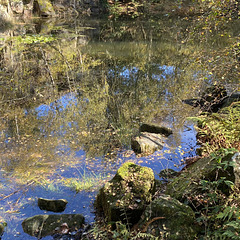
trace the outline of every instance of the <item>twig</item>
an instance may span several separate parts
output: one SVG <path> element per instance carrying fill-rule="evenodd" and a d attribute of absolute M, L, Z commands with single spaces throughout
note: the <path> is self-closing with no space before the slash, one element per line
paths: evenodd
<path fill-rule="evenodd" d="M 152 219 L 147 222 L 144 227 L 142 231 L 140 232 L 145 233 L 146 232 L 149 225 L 155 221 L 162 219 L 165 219 L 165 217 L 156 217 Z"/>
<path fill-rule="evenodd" d="M 18 140 L 20 140 L 19 130 L 18 126 L 18 122 L 17 115 L 15 115 L 15 119 L 16 129 Z"/>
<path fill-rule="evenodd" d="M 16 101 L 20 101 L 26 99 L 29 95 L 19 98 L 11 99 L 4 100 L 2 101 L 0 101 L 1 105 L 3 103 L 8 103 Z"/>
<path fill-rule="evenodd" d="M 4 200 L 8 198 L 22 190 L 23 189 L 19 189 L 6 196 L 0 199 L 0 201 Z M 32 181 L 25 186 L 27 187 L 33 184 L 34 182 L 35 184 L 35 180 Z"/>

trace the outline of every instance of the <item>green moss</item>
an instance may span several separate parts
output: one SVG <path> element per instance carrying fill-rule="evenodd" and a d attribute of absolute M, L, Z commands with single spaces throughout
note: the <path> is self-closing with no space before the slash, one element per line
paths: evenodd
<path fill-rule="evenodd" d="M 100 191 L 97 197 L 97 208 L 102 209 L 106 216 L 109 221 L 118 221 L 122 211 L 133 211 L 138 212 L 139 218 L 146 204 L 152 200 L 152 194 L 154 193 L 155 185 L 154 174 L 151 168 L 143 167 L 130 162 L 127 162 L 120 167 L 117 172 L 113 179 L 107 183 L 105 185 Z"/>

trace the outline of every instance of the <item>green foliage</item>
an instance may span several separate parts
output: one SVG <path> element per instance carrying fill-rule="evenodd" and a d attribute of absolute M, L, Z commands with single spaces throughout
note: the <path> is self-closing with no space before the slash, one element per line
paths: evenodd
<path fill-rule="evenodd" d="M 110 225 L 106 225 L 102 223 L 95 223 L 91 229 L 87 234 L 87 238 L 86 239 L 107 240 L 109 239 L 113 240 L 163 240 L 167 238 L 164 234 L 158 237 L 156 237 L 149 233 L 145 233 L 140 231 L 132 230 L 125 224 L 120 221 L 119 221 L 115 223 L 115 228 L 114 230 L 110 228 Z"/>
<path fill-rule="evenodd" d="M 240 144 L 239 146 L 240 138 L 240 108 L 240 102 L 234 102 L 231 106 L 224 108 L 218 113 L 214 113 L 210 115 L 208 114 L 193 118 L 188 118 L 190 119 L 198 121 L 198 126 L 197 128 L 198 132 L 197 137 L 202 147 L 203 153 L 208 154 L 217 150 L 221 148 L 235 148 L 240 150 Z"/>
<path fill-rule="evenodd" d="M 239 195 L 237 192 L 233 182 L 229 180 L 225 177 L 220 177 L 213 181 L 209 181 L 204 179 L 200 181 L 200 188 L 204 193 L 202 201 L 204 203 L 202 208 L 199 211 L 197 220 L 200 225 L 204 227 L 204 232 L 200 239 L 239 239 L 238 233 L 240 226 L 240 214 Z M 226 171 L 228 167 L 234 164 L 230 161 L 222 161 L 226 155 L 234 153 L 237 149 L 220 149 L 217 154 L 212 154 L 212 157 L 217 157 L 218 161 L 216 168 L 217 171 Z M 223 184 L 231 189 L 230 196 L 226 195 L 222 190 L 223 188 Z"/>
<path fill-rule="evenodd" d="M 120 239 L 125 240 L 129 239 L 130 235 L 130 232 L 126 225 L 121 222 L 116 222 L 116 230 L 113 231 L 113 236 L 112 234 L 113 239 L 120 240 Z"/>
<path fill-rule="evenodd" d="M 46 43 L 51 42 L 57 39 L 55 39 L 55 38 L 51 36 L 37 35 L 28 35 L 24 37 L 18 36 L 16 38 L 19 42 L 27 44 L 40 43 Z"/>
<path fill-rule="evenodd" d="M 145 1 L 139 1 L 133 0 L 125 2 L 120 0 L 116 0 L 112 1 L 109 1 L 109 10 L 110 18 L 112 18 L 116 19 L 120 17 L 125 16 L 133 18 L 139 17 L 142 13 L 142 12 L 138 10 L 140 9 L 144 6 L 143 3 Z"/>

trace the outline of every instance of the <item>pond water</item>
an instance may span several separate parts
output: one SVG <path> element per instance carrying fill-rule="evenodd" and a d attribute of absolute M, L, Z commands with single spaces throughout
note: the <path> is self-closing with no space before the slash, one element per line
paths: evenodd
<path fill-rule="evenodd" d="M 23 232 L 21 223 L 25 218 L 46 213 L 37 207 L 37 198 L 65 199 L 69 202 L 64 213 L 82 213 L 90 224 L 94 219 L 93 202 L 98 190 L 105 182 L 113 177 L 118 167 L 126 161 L 132 161 L 143 166 L 153 168 L 156 178 L 162 169 L 169 168 L 180 170 L 183 166 L 184 158 L 195 156 L 197 147 L 195 130 L 192 122 L 188 121 L 187 117 L 196 115 L 197 110 L 183 104 L 181 100 L 199 96 L 199 89 L 215 79 L 213 75 L 195 64 L 192 54 L 196 51 L 201 51 L 202 44 L 197 41 L 188 45 L 180 38 L 192 23 L 179 18 L 175 19 L 164 18 L 150 21 L 107 21 L 99 19 L 79 19 L 74 22 L 49 22 L 28 23 L 2 33 L 1 40 L 1 121 L 0 134 L 1 138 L 0 201 L 0 221 L 7 222 L 7 227 L 1 239 L 36 239 Z M 163 149 L 148 156 L 137 156 L 131 149 L 131 138 L 137 134 L 140 124 L 155 122 L 173 129 L 173 134 L 167 139 Z M 209 45 L 205 49 L 219 46 Z"/>

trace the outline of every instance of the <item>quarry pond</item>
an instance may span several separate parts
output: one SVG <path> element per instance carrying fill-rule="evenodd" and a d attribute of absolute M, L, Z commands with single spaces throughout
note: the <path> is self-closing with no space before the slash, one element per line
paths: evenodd
<path fill-rule="evenodd" d="M 198 110 L 182 102 L 183 99 L 196 98 L 201 94 L 199 90 L 204 88 L 215 81 L 214 73 L 204 70 L 196 57 L 196 52 L 207 54 L 211 51 L 217 51 L 223 47 L 225 43 L 212 33 L 208 38 L 216 40 L 210 44 L 196 39 L 187 43 L 185 37 L 192 23 L 184 18 L 170 18 L 163 15 L 160 19 L 152 20 L 111 21 L 103 19 L 82 18 L 74 21 L 42 20 L 34 20 L 22 23 L 0 33 L 0 190 L 0 222 L 7 223 L 1 240 L 14 239 L 37 239 L 24 233 L 21 224 L 24 219 L 47 212 L 38 208 L 38 198 L 57 199 L 65 199 L 69 202 L 63 214 L 81 213 L 90 225 L 95 217 L 93 203 L 100 187 L 113 177 L 119 167 L 125 162 L 129 161 L 153 169 L 156 179 L 160 179 L 158 175 L 161 170 L 168 168 L 179 171 L 184 167 L 184 159 L 196 156 L 197 144 L 194 124 L 188 118 L 197 114 Z M 139 134 L 139 126 L 146 123 L 157 124 L 171 129 L 173 133 L 164 140 L 163 148 L 150 154 L 136 154 L 131 147 L 131 140 Z M 224 78 L 224 84 L 229 92 L 238 84 L 237 80 Z M 232 35 L 237 34 L 234 26 L 228 30 Z M 50 235 L 42 239 L 54 239 Z"/>

